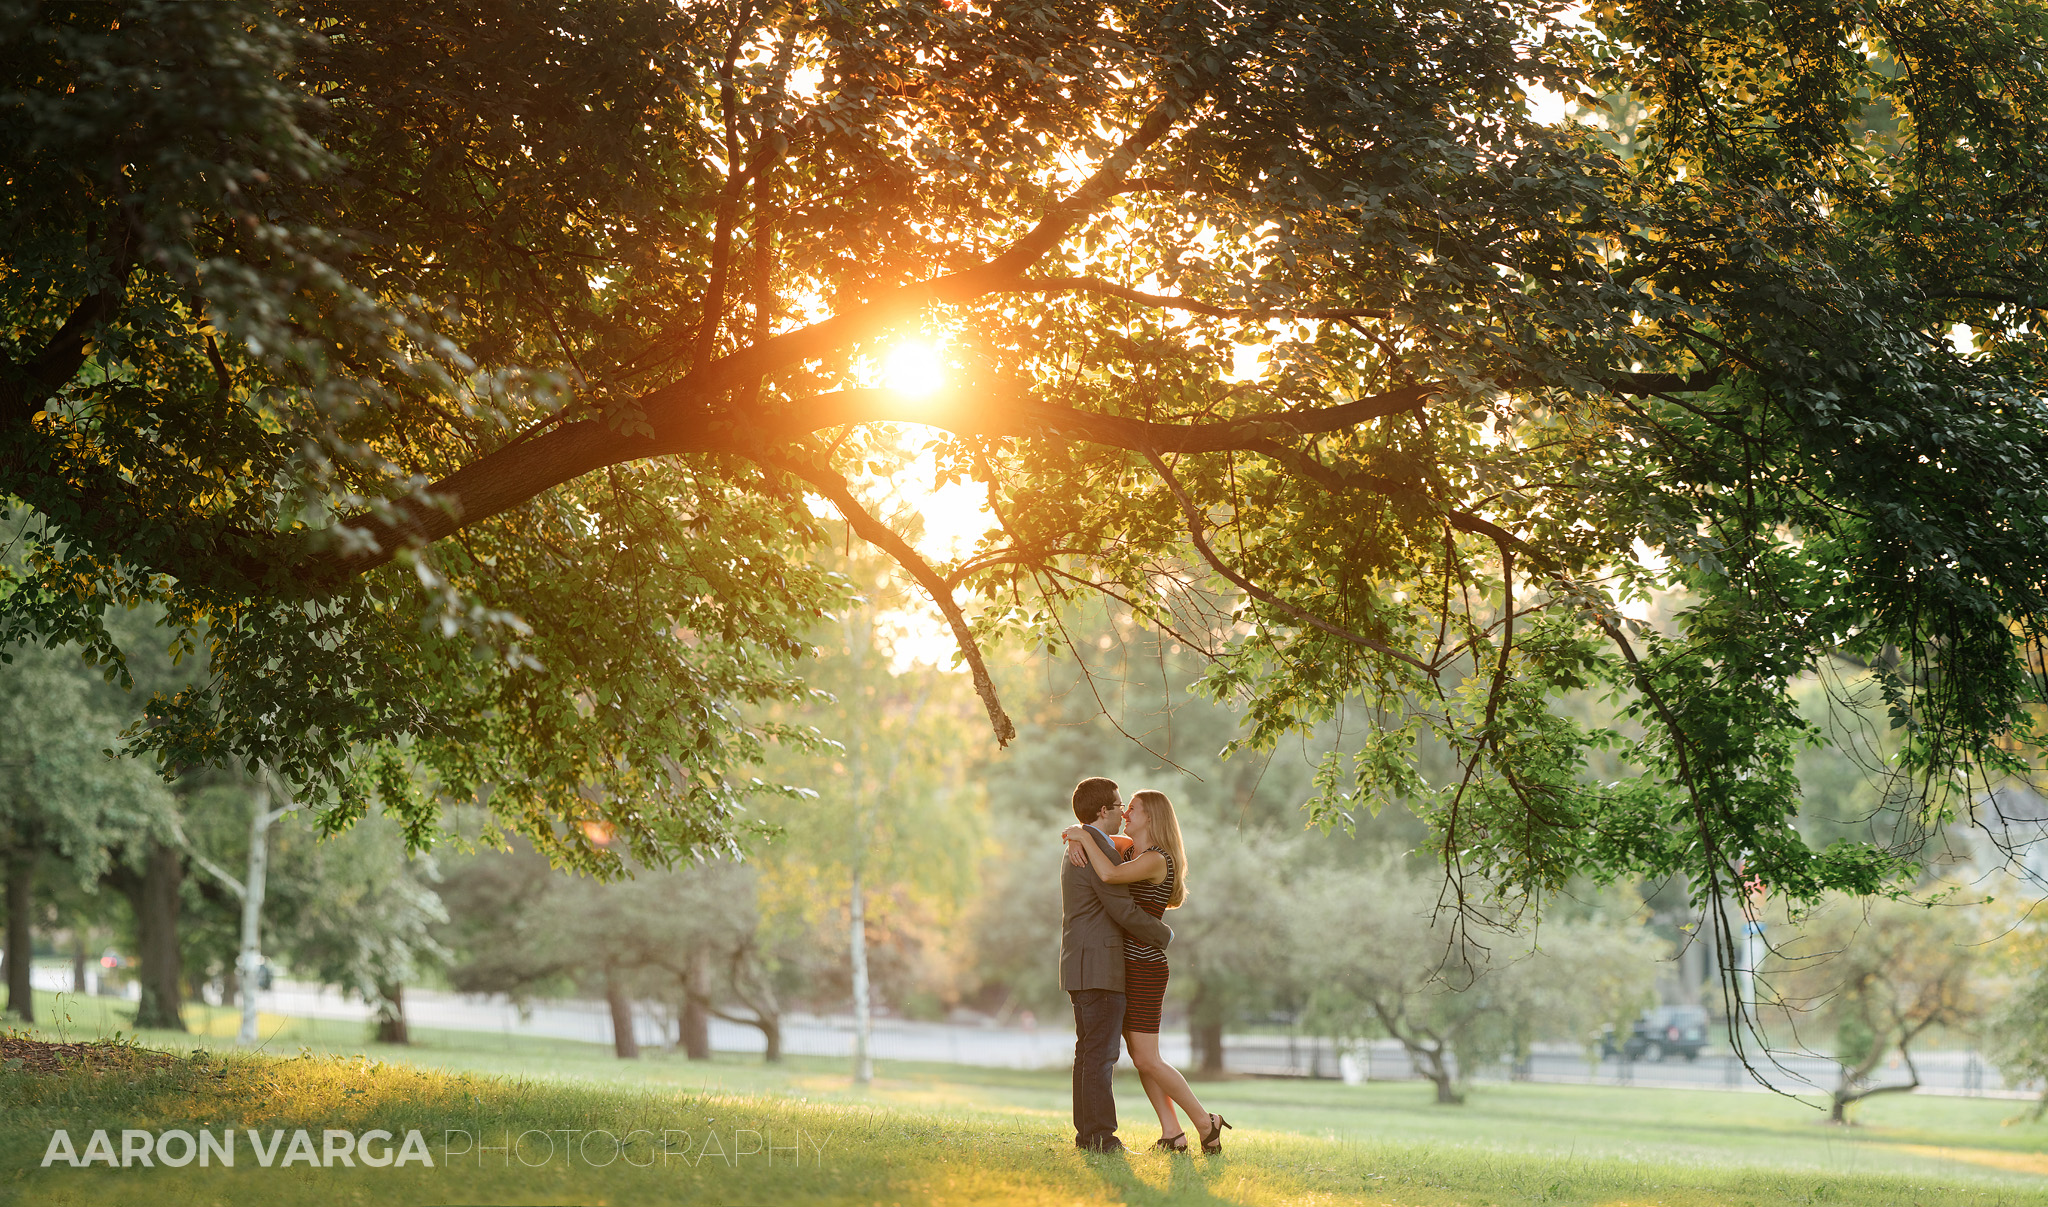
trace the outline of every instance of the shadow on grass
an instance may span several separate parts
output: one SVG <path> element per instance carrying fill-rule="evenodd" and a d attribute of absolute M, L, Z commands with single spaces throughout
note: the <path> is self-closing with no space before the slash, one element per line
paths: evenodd
<path fill-rule="evenodd" d="M 1158 1187 L 1141 1178 L 1124 1154 L 1092 1155 L 1083 1157 L 1090 1171 L 1118 1200 L 1136 1207 L 1198 1207 L 1205 1204 L 1220 1207 L 1243 1207 L 1243 1200 L 1220 1197 L 1210 1187 L 1227 1171 L 1226 1159 L 1220 1156 L 1199 1156 L 1180 1154 L 1171 1156 L 1165 1188 Z"/>

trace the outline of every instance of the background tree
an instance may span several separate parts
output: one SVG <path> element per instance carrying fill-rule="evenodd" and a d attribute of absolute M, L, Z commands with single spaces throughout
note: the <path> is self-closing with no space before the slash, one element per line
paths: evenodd
<path fill-rule="evenodd" d="M 628 1059 L 639 1056 L 634 1010 L 639 1003 L 695 1001 L 722 1008 L 728 1003 L 715 995 L 729 991 L 755 1013 L 738 1019 L 761 1028 L 770 1041 L 771 1060 L 779 1055 L 779 1009 L 773 996 L 762 992 L 760 974 L 744 962 L 754 957 L 751 878 L 729 866 L 713 865 L 673 870 L 640 869 L 631 879 L 611 884 L 551 868 L 545 856 L 517 845 L 510 851 L 485 850 L 451 862 L 440 890 L 449 915 L 450 980 L 459 991 L 507 993 L 516 1001 L 575 989 L 594 992 L 609 1004 L 617 1056 Z"/>
<path fill-rule="evenodd" d="M 1831 1096 L 1830 1120 L 1845 1124 L 1851 1105 L 1875 1094 L 1912 1091 L 1921 1082 L 1909 1048 L 1929 1029 L 1971 1021 L 1981 1009 L 1971 981 L 1977 937 L 1973 920 L 1961 910 L 1907 901 L 1880 900 L 1865 902 L 1842 901 L 1792 923 L 1793 937 L 1775 946 L 1772 962 L 1779 971 L 1769 981 L 1790 1010 L 1811 1013 L 1822 1025 L 1832 1027 L 1841 1073 Z M 1904 1082 L 1873 1084 L 1872 1076 L 1895 1051 L 1909 1074 Z"/>
<path fill-rule="evenodd" d="M 127 719 L 112 709 L 98 681 L 71 651 L 28 646 L 14 649 L 11 662 L 0 666 L 0 826 L 0 854 L 6 869 L 8 1012 L 25 1021 L 34 1021 L 30 975 L 37 871 L 90 887 L 102 879 L 142 879 L 127 863 L 168 849 L 166 830 L 172 807 L 169 793 L 143 765 L 111 757 Z M 165 951 L 176 957 L 174 930 L 168 944 L 144 942 L 143 996 L 137 1026 L 163 1026 L 177 1022 L 179 994 L 176 959 L 165 965 Z M 159 927 L 137 910 L 137 921 L 144 939 L 159 938 Z"/>
<path fill-rule="evenodd" d="M 247 1048 L 259 1042 L 257 988 L 265 962 L 263 954 L 263 914 L 268 895 L 272 829 L 296 807 L 288 792 L 276 792 L 283 787 L 260 766 L 252 784 L 227 784 L 226 796 L 243 804 L 247 814 L 243 835 L 246 848 L 237 873 L 210 858 L 189 836 L 193 826 L 182 827 L 187 851 L 206 873 L 238 900 L 239 918 L 232 971 L 224 975 L 241 1002 L 241 1021 L 236 1041 Z M 224 811 L 232 817 L 233 806 Z"/>
<path fill-rule="evenodd" d="M 1998 1068 L 2007 1085 L 2043 1084 L 2043 1092 L 2034 1105 L 2030 1116 L 2038 1121 L 2048 1110 L 2048 960 L 2041 928 L 2030 918 L 2020 920 L 1999 951 L 2000 962 L 2007 964 L 2004 992 L 1993 998 L 1984 1022 L 1984 1045 L 1988 1059 Z"/>
<path fill-rule="evenodd" d="M 1184 907 L 1168 916 L 1176 934 L 1169 957 L 1172 976 L 1185 986 L 1190 1040 L 1199 1073 L 1223 1074 L 1225 1025 L 1277 1011 L 1296 1014 L 1305 1003 L 1303 987 L 1315 983 L 1293 964 L 1286 935 L 1306 935 L 1323 923 L 1342 930 L 1358 924 L 1358 920 L 1340 915 L 1317 920 L 1303 894 L 1289 885 L 1291 878 L 1304 872 L 1299 839 L 1289 842 L 1261 829 L 1242 831 L 1208 822 L 1197 813 L 1195 824 L 1184 826 L 1190 862 L 1189 897 Z"/>
<path fill-rule="evenodd" d="M 959 677 L 911 661 L 892 639 L 900 638 L 906 587 L 871 556 L 848 565 L 864 594 L 837 622 L 814 631 L 814 655 L 802 671 L 817 696 L 812 708 L 788 718 L 815 726 L 830 745 L 809 756 L 771 762 L 770 773 L 804 792 L 763 813 L 785 836 L 764 853 L 771 911 L 804 915 L 817 936 L 840 931 L 839 958 L 807 987 L 815 997 L 844 985 L 855 1015 L 855 1078 L 871 1081 L 870 1032 L 874 990 L 870 956 L 877 951 L 894 963 L 890 996 L 906 1005 L 932 987 L 949 990 L 932 965 L 950 965 L 959 954 L 953 930 L 975 888 L 989 840 L 982 794 L 968 772 L 973 703 Z"/>
<path fill-rule="evenodd" d="M 276 857 L 277 885 L 270 901 L 271 928 L 281 955 L 296 975 L 336 986 L 372 1006 L 376 1042 L 410 1043 L 403 988 L 442 966 L 448 954 L 435 933 L 448 917 L 434 884 L 439 879 L 432 857 L 409 855 L 397 824 L 383 815 L 371 815 L 343 835 L 321 836 L 301 819 L 283 823 Z"/>
<path fill-rule="evenodd" d="M 1295 911 L 1293 959 L 1310 991 L 1309 1016 L 1327 1033 L 1345 1037 L 1385 1034 L 1401 1042 L 1418 1074 L 1434 1083 L 1437 1103 L 1461 1104 L 1464 1084 L 1478 1069 L 1503 1057 L 1525 1058 L 1536 1040 L 1597 1041 L 1599 1024 L 1630 1019 L 1651 1000 L 1658 944 L 1643 930 L 1596 918 L 1552 920 L 1537 933 L 1534 951 L 1482 946 L 1454 922 L 1434 918 L 1446 886 L 1436 876 L 1423 876 L 1391 864 L 1323 873 Z"/>
<path fill-rule="evenodd" d="M 720 861 L 694 868 L 701 895 L 700 909 L 708 916 L 689 975 L 683 980 L 683 1010 L 702 1012 L 761 1031 L 764 1062 L 779 1063 L 782 1057 L 782 998 L 776 983 L 777 959 L 760 917 L 758 868 Z M 700 1034 L 701 1050 L 691 1049 L 692 1058 L 709 1058 L 709 1038 Z"/>

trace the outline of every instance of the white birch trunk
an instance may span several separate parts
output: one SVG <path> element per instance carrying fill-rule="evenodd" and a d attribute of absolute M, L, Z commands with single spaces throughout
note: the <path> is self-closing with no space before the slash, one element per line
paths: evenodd
<path fill-rule="evenodd" d="M 873 1066 L 871 1054 L 872 1021 L 870 1003 L 871 999 L 867 955 L 865 946 L 864 899 L 860 865 L 857 857 L 852 871 L 850 911 L 850 947 L 855 1026 L 853 1064 L 853 1083 L 865 1086 L 873 1081 Z"/>

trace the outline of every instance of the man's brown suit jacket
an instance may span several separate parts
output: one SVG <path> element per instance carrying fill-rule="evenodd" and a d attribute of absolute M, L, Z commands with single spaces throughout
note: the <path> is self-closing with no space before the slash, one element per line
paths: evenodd
<path fill-rule="evenodd" d="M 1172 931 L 1162 920 L 1151 917 L 1131 898 L 1129 885 L 1105 884 L 1090 866 L 1077 867 L 1067 860 L 1062 845 L 1062 923 L 1059 978 L 1061 990 L 1101 989 L 1122 992 L 1126 989 L 1124 949 L 1125 934 L 1164 950 L 1172 938 Z M 1115 847 L 1099 829 L 1088 827 L 1089 835 L 1116 861 Z"/>

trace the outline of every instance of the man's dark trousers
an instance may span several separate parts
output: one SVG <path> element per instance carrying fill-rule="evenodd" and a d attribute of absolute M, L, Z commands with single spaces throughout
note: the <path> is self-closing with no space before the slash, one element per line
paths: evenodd
<path fill-rule="evenodd" d="M 1127 998 L 1124 992 L 1099 989 L 1069 991 L 1074 1007 L 1077 1037 L 1073 1074 L 1073 1115 L 1077 1129 L 1076 1144 L 1085 1149 L 1099 1149 L 1116 1136 L 1117 1121 L 1112 1082 L 1113 1071 L 1118 1059 Z"/>

